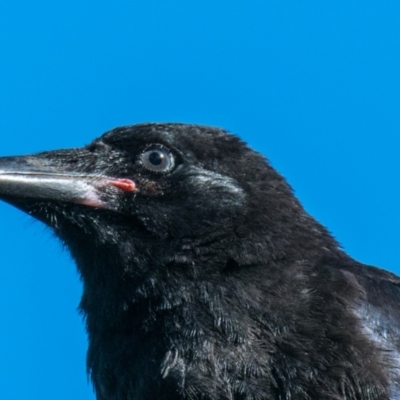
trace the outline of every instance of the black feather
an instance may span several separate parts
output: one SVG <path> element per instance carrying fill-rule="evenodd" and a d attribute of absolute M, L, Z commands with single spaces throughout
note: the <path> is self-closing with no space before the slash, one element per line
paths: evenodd
<path fill-rule="evenodd" d="M 250 149 L 237 137 L 215 128 L 181 124 L 144 124 L 114 129 L 84 148 L 42 153 L 28 157 L 0 159 L 0 197 L 50 226 L 69 249 L 85 284 L 80 308 L 85 317 L 89 341 L 87 364 L 98 400 L 185 399 L 222 400 L 304 400 L 311 399 L 386 400 L 400 397 L 400 293 L 398 276 L 361 264 L 347 256 L 326 229 L 305 212 L 284 178 L 273 169 L 263 156 Z"/>

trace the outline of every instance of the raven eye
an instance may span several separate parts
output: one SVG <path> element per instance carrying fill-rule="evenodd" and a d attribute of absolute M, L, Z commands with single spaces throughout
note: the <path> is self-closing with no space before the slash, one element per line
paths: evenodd
<path fill-rule="evenodd" d="M 162 147 L 153 147 L 155 148 L 149 149 L 142 153 L 140 159 L 143 166 L 148 169 L 152 171 L 161 172 L 169 172 L 173 168 L 175 163 L 173 155 L 166 149 Z"/>

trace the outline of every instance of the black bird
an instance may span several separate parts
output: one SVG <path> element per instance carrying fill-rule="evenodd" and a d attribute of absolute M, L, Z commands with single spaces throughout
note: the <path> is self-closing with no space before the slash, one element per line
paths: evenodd
<path fill-rule="evenodd" d="M 299 400 L 316 399 L 377 400 L 400 399 L 400 279 L 391 273 L 359 263 L 348 256 L 324 227 L 306 213 L 286 182 L 261 155 L 248 148 L 239 138 L 219 129 L 185 124 L 143 124 L 113 129 L 83 148 L 40 153 L 32 156 L 0 158 L 0 197 L 51 227 L 68 248 L 76 262 L 84 284 L 80 309 L 85 317 L 89 341 L 87 365 L 98 400 L 190 399 L 215 400 Z"/>

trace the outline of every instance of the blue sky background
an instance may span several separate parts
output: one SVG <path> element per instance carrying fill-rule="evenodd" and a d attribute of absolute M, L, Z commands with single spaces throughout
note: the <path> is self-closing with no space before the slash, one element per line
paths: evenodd
<path fill-rule="evenodd" d="M 105 131 L 119 125 L 148 121 L 188 122 L 220 126 L 238 134 L 254 148 L 266 155 L 277 169 L 287 177 L 307 210 L 328 227 L 351 255 L 361 261 L 400 273 L 399 227 L 400 181 L 400 1 L 210 1 L 62 1 L 0 1 L 0 155 L 11 155 L 84 145 Z M 0 204 L 0 376 L 1 398 L 7 400 L 95 399 L 85 374 L 86 337 L 81 319 L 76 310 L 80 297 L 81 285 L 69 255 L 44 227 L 6 204 Z"/>

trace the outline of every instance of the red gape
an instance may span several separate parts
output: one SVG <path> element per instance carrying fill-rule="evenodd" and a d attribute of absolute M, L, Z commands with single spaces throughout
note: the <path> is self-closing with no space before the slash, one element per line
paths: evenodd
<path fill-rule="evenodd" d="M 134 182 L 128 179 L 120 179 L 116 180 L 112 180 L 111 183 L 114 186 L 123 190 L 124 191 L 128 192 L 132 192 L 136 190 L 136 186 Z"/>

